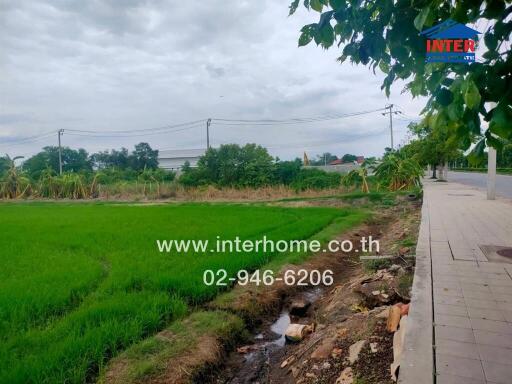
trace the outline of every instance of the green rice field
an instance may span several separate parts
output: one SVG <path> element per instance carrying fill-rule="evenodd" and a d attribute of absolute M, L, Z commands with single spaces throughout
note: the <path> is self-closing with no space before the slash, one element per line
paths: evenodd
<path fill-rule="evenodd" d="M 108 359 L 135 343 L 161 329 L 172 320 L 184 316 L 196 304 L 212 299 L 218 293 L 219 287 L 204 285 L 202 280 L 204 269 L 226 269 L 231 277 L 240 269 L 253 269 L 268 263 L 285 262 L 301 255 L 250 253 L 241 255 L 209 253 L 159 253 L 156 244 L 156 239 L 207 239 L 213 242 L 218 234 L 226 240 L 238 236 L 243 239 L 257 239 L 264 235 L 273 240 L 307 239 L 335 226 L 338 231 L 359 224 L 365 217 L 365 213 L 354 209 L 324 208 L 291 208 L 253 205 L 215 204 L 152 205 L 81 203 L 22 203 L 0 205 L 0 383 L 80 383 L 93 382 Z"/>

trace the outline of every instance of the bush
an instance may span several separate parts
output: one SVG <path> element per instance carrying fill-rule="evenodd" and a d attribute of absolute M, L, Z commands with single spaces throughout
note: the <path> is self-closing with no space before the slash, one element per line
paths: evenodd
<path fill-rule="evenodd" d="M 317 169 L 305 168 L 301 169 L 296 178 L 297 179 L 290 184 L 295 190 L 317 189 L 338 188 L 341 184 L 342 177 L 340 174 L 332 172 L 327 172 Z"/>
<path fill-rule="evenodd" d="M 369 272 L 375 272 L 380 269 L 384 269 L 390 267 L 392 263 L 390 259 L 371 259 L 369 260 L 364 260 L 363 263 L 364 269 Z"/>

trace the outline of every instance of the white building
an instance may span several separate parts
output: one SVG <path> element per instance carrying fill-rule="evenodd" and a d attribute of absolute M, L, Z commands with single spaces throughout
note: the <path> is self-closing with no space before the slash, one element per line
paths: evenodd
<path fill-rule="evenodd" d="M 159 167 L 168 170 L 178 170 L 182 168 L 184 164 L 188 161 L 191 167 L 196 167 L 198 162 L 199 158 L 205 154 L 206 150 L 204 149 L 182 149 L 178 150 L 160 150 L 158 155 Z"/>

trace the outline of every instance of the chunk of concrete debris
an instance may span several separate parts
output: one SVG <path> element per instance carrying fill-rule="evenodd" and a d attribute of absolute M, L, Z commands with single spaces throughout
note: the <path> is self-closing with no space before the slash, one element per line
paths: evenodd
<path fill-rule="evenodd" d="M 391 333 L 397 331 L 401 316 L 401 311 L 400 306 L 396 305 L 393 305 L 389 311 L 387 322 L 387 331 Z"/>
<path fill-rule="evenodd" d="M 385 309 L 383 309 L 374 317 L 381 319 L 387 319 L 389 315 L 389 307 L 382 307 L 380 307 Z"/>
<path fill-rule="evenodd" d="M 377 353 L 378 351 L 378 343 L 374 342 L 372 342 L 371 344 L 370 342 L 370 347 L 371 353 Z"/>
<path fill-rule="evenodd" d="M 393 352 L 394 360 L 390 367 L 392 380 L 396 382 L 397 380 L 397 375 L 400 364 L 401 356 L 404 344 L 405 332 L 407 321 L 408 315 L 402 317 L 399 324 L 399 328 L 397 332 L 395 332 L 393 339 Z"/>
<path fill-rule="evenodd" d="M 331 354 L 334 348 L 335 344 L 335 339 L 326 339 L 319 345 L 311 355 L 312 360 L 313 359 L 324 359 L 328 358 Z"/>
<path fill-rule="evenodd" d="M 283 368 L 292 363 L 295 359 L 295 358 L 296 357 L 292 356 L 286 359 L 282 362 L 280 367 Z"/>
<path fill-rule="evenodd" d="M 346 337 L 348 333 L 348 329 L 346 328 L 340 328 L 342 329 L 338 329 L 336 333 L 337 338 L 341 339 Z"/>
<path fill-rule="evenodd" d="M 311 302 L 304 299 L 305 298 L 299 298 L 301 299 L 296 299 L 291 302 L 289 311 L 290 315 L 297 316 L 302 317 L 300 316 L 305 316 L 307 311 L 309 308 L 311 304 Z"/>
<path fill-rule="evenodd" d="M 409 253 L 410 252 L 410 248 L 408 247 L 401 247 L 399 250 L 399 255 L 402 256 L 403 256 Z"/>
<path fill-rule="evenodd" d="M 331 355 L 333 358 L 337 358 L 338 357 L 342 354 L 343 350 L 340 348 L 334 348 L 331 353 Z"/>
<path fill-rule="evenodd" d="M 313 332 L 315 327 L 314 323 L 310 325 L 296 324 L 290 324 L 287 328 L 285 332 L 285 337 L 288 341 L 295 342 L 299 342 L 304 339 L 305 336 Z"/>
<path fill-rule="evenodd" d="M 258 346 L 256 345 L 247 345 L 245 346 L 244 346 L 237 348 L 237 352 L 241 354 L 246 354 L 250 352 L 254 351 L 258 349 Z"/>
<path fill-rule="evenodd" d="M 364 307 L 372 308 L 390 303 L 395 299 L 396 293 L 393 287 L 397 283 L 392 279 L 384 282 L 380 279 L 356 286 L 353 288 L 353 292 L 357 293 L 362 295 L 362 300 L 361 305 L 366 306 Z"/>
<path fill-rule="evenodd" d="M 352 344 L 349 348 L 349 354 L 348 359 L 350 363 L 351 364 L 355 363 L 358 359 L 361 351 L 366 344 L 367 342 L 366 340 L 362 340 Z"/>
<path fill-rule="evenodd" d="M 338 378 L 337 377 L 336 384 L 353 384 L 354 379 L 353 374 L 352 368 L 350 367 L 348 367 L 343 370 Z"/>

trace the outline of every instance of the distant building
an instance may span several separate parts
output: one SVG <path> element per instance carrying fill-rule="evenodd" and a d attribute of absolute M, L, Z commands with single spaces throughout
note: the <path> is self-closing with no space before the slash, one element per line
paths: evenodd
<path fill-rule="evenodd" d="M 337 159 L 332 161 L 328 164 L 331 165 L 338 165 L 343 164 L 343 161 L 341 159 Z"/>
<path fill-rule="evenodd" d="M 160 150 L 158 155 L 159 167 L 168 170 L 180 170 L 184 165 L 187 161 L 191 167 L 197 167 L 197 163 L 200 157 L 204 155 L 206 151 L 205 149 L 182 149 L 178 150 Z"/>
<path fill-rule="evenodd" d="M 357 156 L 356 161 L 358 164 L 362 164 L 365 160 L 365 157 L 363 156 Z"/>

